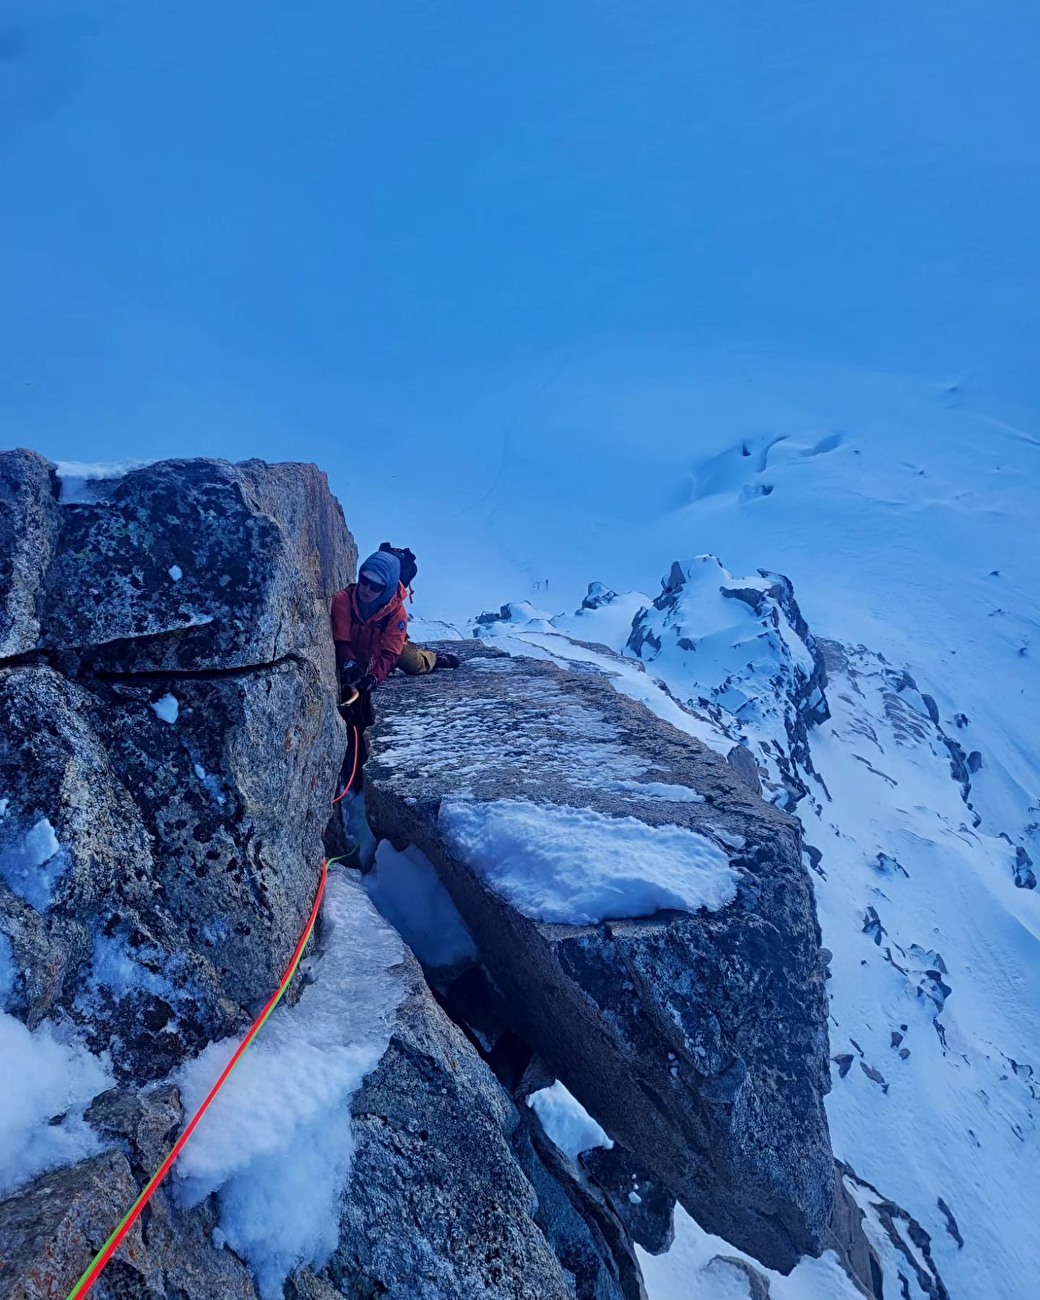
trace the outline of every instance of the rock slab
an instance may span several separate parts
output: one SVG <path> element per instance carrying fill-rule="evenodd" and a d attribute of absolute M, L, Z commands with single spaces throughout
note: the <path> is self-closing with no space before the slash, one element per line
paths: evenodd
<path fill-rule="evenodd" d="M 771 1267 L 789 1271 L 802 1254 L 821 1252 L 831 1210 L 833 1171 L 823 1100 L 828 1081 L 825 980 L 812 889 L 794 820 L 756 798 L 725 761 L 615 692 L 600 674 L 567 673 L 543 661 L 506 658 L 475 643 L 457 644 L 465 665 L 457 673 L 391 681 L 380 693 L 366 776 L 369 815 L 376 833 L 399 844 L 416 843 L 437 867 L 509 1008 L 512 1026 L 615 1140 L 624 1145 L 706 1227 Z M 552 924 L 532 919 L 508 903 L 448 848 L 439 821 L 441 804 L 460 795 L 478 803 L 505 800 L 637 819 L 649 827 L 680 826 L 723 846 L 740 878 L 735 901 L 716 911 L 674 911 L 584 925 Z M 661 798 L 661 787 L 684 787 L 687 797 Z"/>

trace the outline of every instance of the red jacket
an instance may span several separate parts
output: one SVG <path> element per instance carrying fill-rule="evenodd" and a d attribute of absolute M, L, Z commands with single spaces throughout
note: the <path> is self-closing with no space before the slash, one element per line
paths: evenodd
<path fill-rule="evenodd" d="M 338 663 L 352 659 L 364 665 L 378 682 L 382 682 L 393 672 L 406 641 L 408 616 L 404 606 L 407 595 L 407 589 L 399 583 L 397 594 L 368 619 L 363 619 L 359 611 L 356 583 L 337 593 L 332 602 L 331 618 Z"/>

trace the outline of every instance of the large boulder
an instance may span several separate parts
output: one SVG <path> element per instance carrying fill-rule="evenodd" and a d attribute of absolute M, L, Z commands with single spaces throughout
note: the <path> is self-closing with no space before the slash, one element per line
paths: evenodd
<path fill-rule="evenodd" d="M 113 673 L 220 670 L 269 664 L 288 655 L 316 655 L 328 662 L 327 613 L 331 596 L 353 578 L 358 552 L 324 474 L 314 466 L 251 461 L 236 465 L 217 460 L 164 461 L 114 477 L 96 480 L 88 500 L 77 494 L 61 505 L 60 480 L 35 453 L 13 452 L 0 455 L 0 542 L 8 537 L 8 560 L 0 573 L 0 595 L 7 625 L 0 632 L 12 655 L 34 649 L 81 652 L 92 666 Z"/>
<path fill-rule="evenodd" d="M 8 655 L 0 674 L 0 929 L 9 940 L 17 976 L 7 1002 L 31 1028 L 58 1011 L 82 1026 L 94 1050 L 108 1050 L 119 1077 L 140 1082 L 161 1077 L 188 1052 L 237 1029 L 278 982 L 310 907 L 321 866 L 323 834 L 346 735 L 334 707 L 334 667 L 327 612 L 331 596 L 354 575 L 356 548 L 323 474 L 313 466 L 171 460 L 92 483 L 90 492 L 66 495 L 55 469 L 31 451 L 0 454 L 0 531 L 7 555 L 0 573 L 0 637 Z"/>
<path fill-rule="evenodd" d="M 788 1271 L 803 1253 L 821 1252 L 831 1210 L 833 1170 L 823 1099 L 828 1086 L 825 978 L 812 892 L 794 820 L 755 797 L 724 760 L 615 692 L 599 673 L 569 674 L 545 662 L 503 657 L 475 643 L 454 646 L 466 659 L 459 673 L 392 681 L 380 692 L 366 779 L 369 816 L 378 836 L 418 846 L 436 866 L 507 1005 L 513 1028 L 598 1121 L 705 1226 L 770 1266 Z M 595 895 L 577 920 L 574 888 Z M 598 852 L 607 887 L 600 888 L 588 860 Z M 694 898 L 702 867 L 708 880 L 702 906 Z M 630 911 L 634 883 L 644 902 Z M 616 885 L 624 902 L 610 903 Z"/>
<path fill-rule="evenodd" d="M 317 674 L 304 662 L 286 660 L 264 673 L 177 679 L 156 678 L 138 686 L 94 680 L 82 686 L 39 664 L 0 670 L 0 707 L 7 723 L 0 739 L 0 777 L 6 800 L 0 827 L 0 878 L 18 902 L 0 913 L 0 929 L 8 933 L 22 977 L 13 992 L 15 1006 L 31 1025 L 58 1007 L 83 1026 L 95 1050 L 108 1050 L 121 1077 L 141 1082 L 162 1077 L 185 1054 L 247 1022 L 246 1008 L 268 996 L 282 974 L 310 909 L 321 868 L 323 832 L 343 747 L 343 731 Z"/>

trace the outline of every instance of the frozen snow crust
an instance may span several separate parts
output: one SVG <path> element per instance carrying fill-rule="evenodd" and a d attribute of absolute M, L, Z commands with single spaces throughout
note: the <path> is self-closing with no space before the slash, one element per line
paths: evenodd
<path fill-rule="evenodd" d="M 830 1210 L 834 1174 L 821 1098 L 827 1087 L 824 976 L 809 880 L 794 822 L 760 800 L 725 761 L 615 691 L 601 673 L 569 673 L 534 659 L 507 658 L 471 641 L 451 646 L 465 657 L 464 670 L 423 680 L 395 679 L 382 688 L 365 779 L 369 816 L 378 835 L 415 846 L 435 865 L 502 996 L 512 1026 L 615 1141 L 634 1151 L 699 1219 L 768 1263 L 786 1269 L 821 1246 Z M 698 799 L 661 797 L 672 787 L 684 788 Z"/>

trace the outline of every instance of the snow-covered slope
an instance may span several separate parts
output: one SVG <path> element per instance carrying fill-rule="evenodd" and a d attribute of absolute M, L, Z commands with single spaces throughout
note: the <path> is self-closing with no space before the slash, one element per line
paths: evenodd
<path fill-rule="evenodd" d="M 1040 1195 L 1040 896 L 1034 887 L 1040 816 L 1037 543 L 1040 438 L 953 408 L 914 424 L 912 408 L 895 409 L 886 421 L 877 412 L 854 428 L 778 426 L 757 438 L 735 439 L 692 467 L 685 504 L 666 522 L 672 540 L 712 541 L 741 578 L 709 558 L 673 567 L 656 598 L 636 592 L 612 600 L 600 585 L 575 615 L 516 603 L 472 630 L 511 651 L 593 664 L 614 676 L 615 685 L 724 752 L 739 742 L 755 757 L 767 795 L 799 815 L 814 868 L 823 940 L 831 952 L 833 1090 L 827 1104 L 836 1155 L 928 1232 L 934 1264 L 954 1300 L 1030 1295 L 1040 1263 L 1034 1208 Z M 895 1246 L 879 1196 L 853 1184 L 890 1277 L 905 1276 L 909 1296 L 939 1294 L 931 1267 L 904 1222 Z M 652 1300 L 684 1296 L 688 1273 L 722 1250 L 681 1214 L 672 1253 L 645 1263 Z M 833 1294 L 816 1263 L 773 1285 L 778 1297 Z M 759 565 L 790 575 L 804 624 Z M 728 1296 L 733 1281 L 703 1274 L 698 1294 Z M 814 695 L 818 662 L 826 663 L 825 707 Z M 612 579 L 609 559 L 596 576 Z"/>

